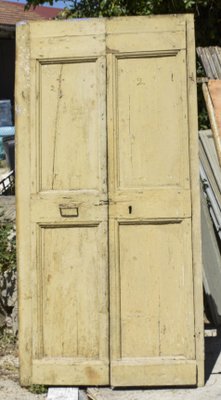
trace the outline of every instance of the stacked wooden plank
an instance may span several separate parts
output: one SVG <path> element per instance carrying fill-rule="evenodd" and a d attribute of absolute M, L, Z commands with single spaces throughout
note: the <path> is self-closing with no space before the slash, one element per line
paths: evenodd
<path fill-rule="evenodd" d="M 204 288 L 212 319 L 215 325 L 221 325 L 221 256 L 220 252 L 221 246 L 221 153 L 221 48 L 217 47 L 210 47 L 206 48 L 198 47 L 197 53 L 201 61 L 208 79 L 203 79 L 202 88 L 211 127 L 211 130 L 205 131 L 201 131 L 199 135 L 200 143 L 200 174 L 202 185 L 201 198 L 202 220 L 202 237 Z"/>
<path fill-rule="evenodd" d="M 202 84 L 203 93 L 207 108 L 209 118 L 214 138 L 215 146 L 216 146 L 217 154 L 220 166 L 221 166 L 221 120 L 220 116 L 221 108 L 221 80 L 212 80 L 207 83 L 209 84 L 203 83 L 203 86 Z"/>
<path fill-rule="evenodd" d="M 197 53 L 202 63 L 208 79 L 208 83 L 203 82 L 202 87 L 203 93 L 207 109 L 212 131 L 214 138 L 218 159 L 221 167 L 221 47 L 210 47 L 206 48 L 198 47 L 197 49 Z"/>
<path fill-rule="evenodd" d="M 210 46 L 212 47 L 208 47 L 202 48 L 204 47 L 198 47 L 197 50 L 198 57 L 199 57 L 203 65 L 206 75 L 209 79 L 221 79 L 221 48 L 216 46 L 216 47 Z"/>
<path fill-rule="evenodd" d="M 220 293 L 221 283 L 221 259 L 220 255 L 221 233 L 221 174 L 213 137 L 211 130 L 206 131 L 201 131 L 199 135 L 200 139 L 200 173 L 202 185 L 201 192 L 201 210 L 202 232 L 203 264 L 203 282 L 208 304 L 213 322 L 217 326 L 221 324 L 221 297 Z"/>

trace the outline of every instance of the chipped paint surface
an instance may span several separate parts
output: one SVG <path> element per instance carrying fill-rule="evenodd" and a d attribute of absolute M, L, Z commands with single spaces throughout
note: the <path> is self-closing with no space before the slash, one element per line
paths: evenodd
<path fill-rule="evenodd" d="M 21 313 L 22 340 L 20 345 L 22 382 L 39 383 L 50 385 L 113 385 L 117 386 L 190 385 L 203 384 L 202 317 L 202 296 L 200 282 L 199 218 L 196 125 L 196 99 L 194 67 L 193 20 L 190 16 L 166 16 L 152 18 L 144 17 L 88 20 L 70 24 L 63 22 L 29 24 L 26 32 L 30 50 L 30 67 L 23 70 L 28 79 L 19 86 L 17 103 L 26 110 L 24 114 L 17 114 L 19 134 L 29 142 L 19 141 L 18 151 L 19 177 L 19 191 L 20 265 L 21 305 L 28 318 Z M 25 287 L 32 301 L 25 304 Z M 26 190 L 22 184 L 22 172 L 25 176 Z M 30 352 L 22 357 L 27 345 Z M 18 62 L 18 70 L 25 65 Z M 25 167 L 21 164 L 23 159 L 27 160 Z M 19 56 L 23 59 L 23 48 Z"/>

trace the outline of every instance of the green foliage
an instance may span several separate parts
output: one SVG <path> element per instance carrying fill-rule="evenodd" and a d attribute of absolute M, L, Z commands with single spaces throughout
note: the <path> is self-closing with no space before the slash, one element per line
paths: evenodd
<path fill-rule="evenodd" d="M 47 389 L 48 390 L 46 386 L 37 384 L 34 384 L 30 386 L 29 389 L 30 392 L 36 394 L 43 394 L 47 393 Z"/>
<path fill-rule="evenodd" d="M 198 109 L 198 125 L 200 130 L 207 129 L 211 128 L 210 127 L 210 124 L 208 114 L 206 108 L 204 99 L 202 91 L 202 85 L 200 84 L 198 86 L 197 84 L 197 89 Z M 200 62 L 198 60 L 197 63 L 196 67 L 197 77 L 205 77 L 206 75 L 204 70 Z"/>
<path fill-rule="evenodd" d="M 69 17 L 97 17 L 101 16 L 108 17 L 116 16 L 133 15 L 167 14 L 170 13 L 194 12 L 196 8 L 196 4 L 203 3 L 209 3 L 209 1 L 200 1 L 186 0 L 182 1 L 178 0 L 136 0 L 138 1 L 130 0 L 99 0 L 101 1 L 93 0 L 72 0 L 68 10 L 70 10 Z M 43 1 L 41 0 L 28 0 L 28 3 L 32 3 L 34 1 Z"/>
<path fill-rule="evenodd" d="M 0 272 L 4 272 L 4 271 L 13 269 L 16 265 L 16 241 L 14 229 L 14 225 L 10 223 L 11 224 L 0 224 Z"/>
<path fill-rule="evenodd" d="M 8 353 L 8 349 L 10 349 L 10 350 L 15 347 L 17 341 L 16 337 L 12 334 L 7 332 L 1 332 L 0 335 L 0 356 L 6 353 Z"/>
<path fill-rule="evenodd" d="M 199 130 L 210 129 L 210 124 L 208 115 L 203 97 L 202 91 L 201 87 L 198 87 L 197 93 L 198 99 L 198 124 Z"/>

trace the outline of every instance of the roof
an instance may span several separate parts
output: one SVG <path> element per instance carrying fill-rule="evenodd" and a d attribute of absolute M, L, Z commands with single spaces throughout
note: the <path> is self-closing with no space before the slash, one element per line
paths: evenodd
<path fill-rule="evenodd" d="M 0 25 L 15 25 L 17 22 L 25 20 L 27 21 L 52 19 L 56 17 L 61 10 L 62 9 L 57 8 L 38 6 L 34 9 L 32 8 L 26 12 L 24 9 L 24 4 L 12 2 L 9 2 L 4 0 L 0 0 Z"/>
<path fill-rule="evenodd" d="M 62 10 L 61 8 L 55 8 L 43 6 L 37 6 L 35 9 L 35 10 L 38 14 L 44 18 L 49 19 L 55 18 Z"/>

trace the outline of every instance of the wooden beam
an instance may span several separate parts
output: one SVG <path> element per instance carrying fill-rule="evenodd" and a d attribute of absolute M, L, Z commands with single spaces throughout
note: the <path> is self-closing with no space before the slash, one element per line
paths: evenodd
<path fill-rule="evenodd" d="M 203 83 L 202 86 L 203 93 L 207 109 L 210 122 L 215 144 L 219 162 L 219 163 L 221 167 L 221 139 L 219 131 L 216 120 L 213 106 L 212 102 L 207 85 L 205 84 L 207 83 Z"/>

